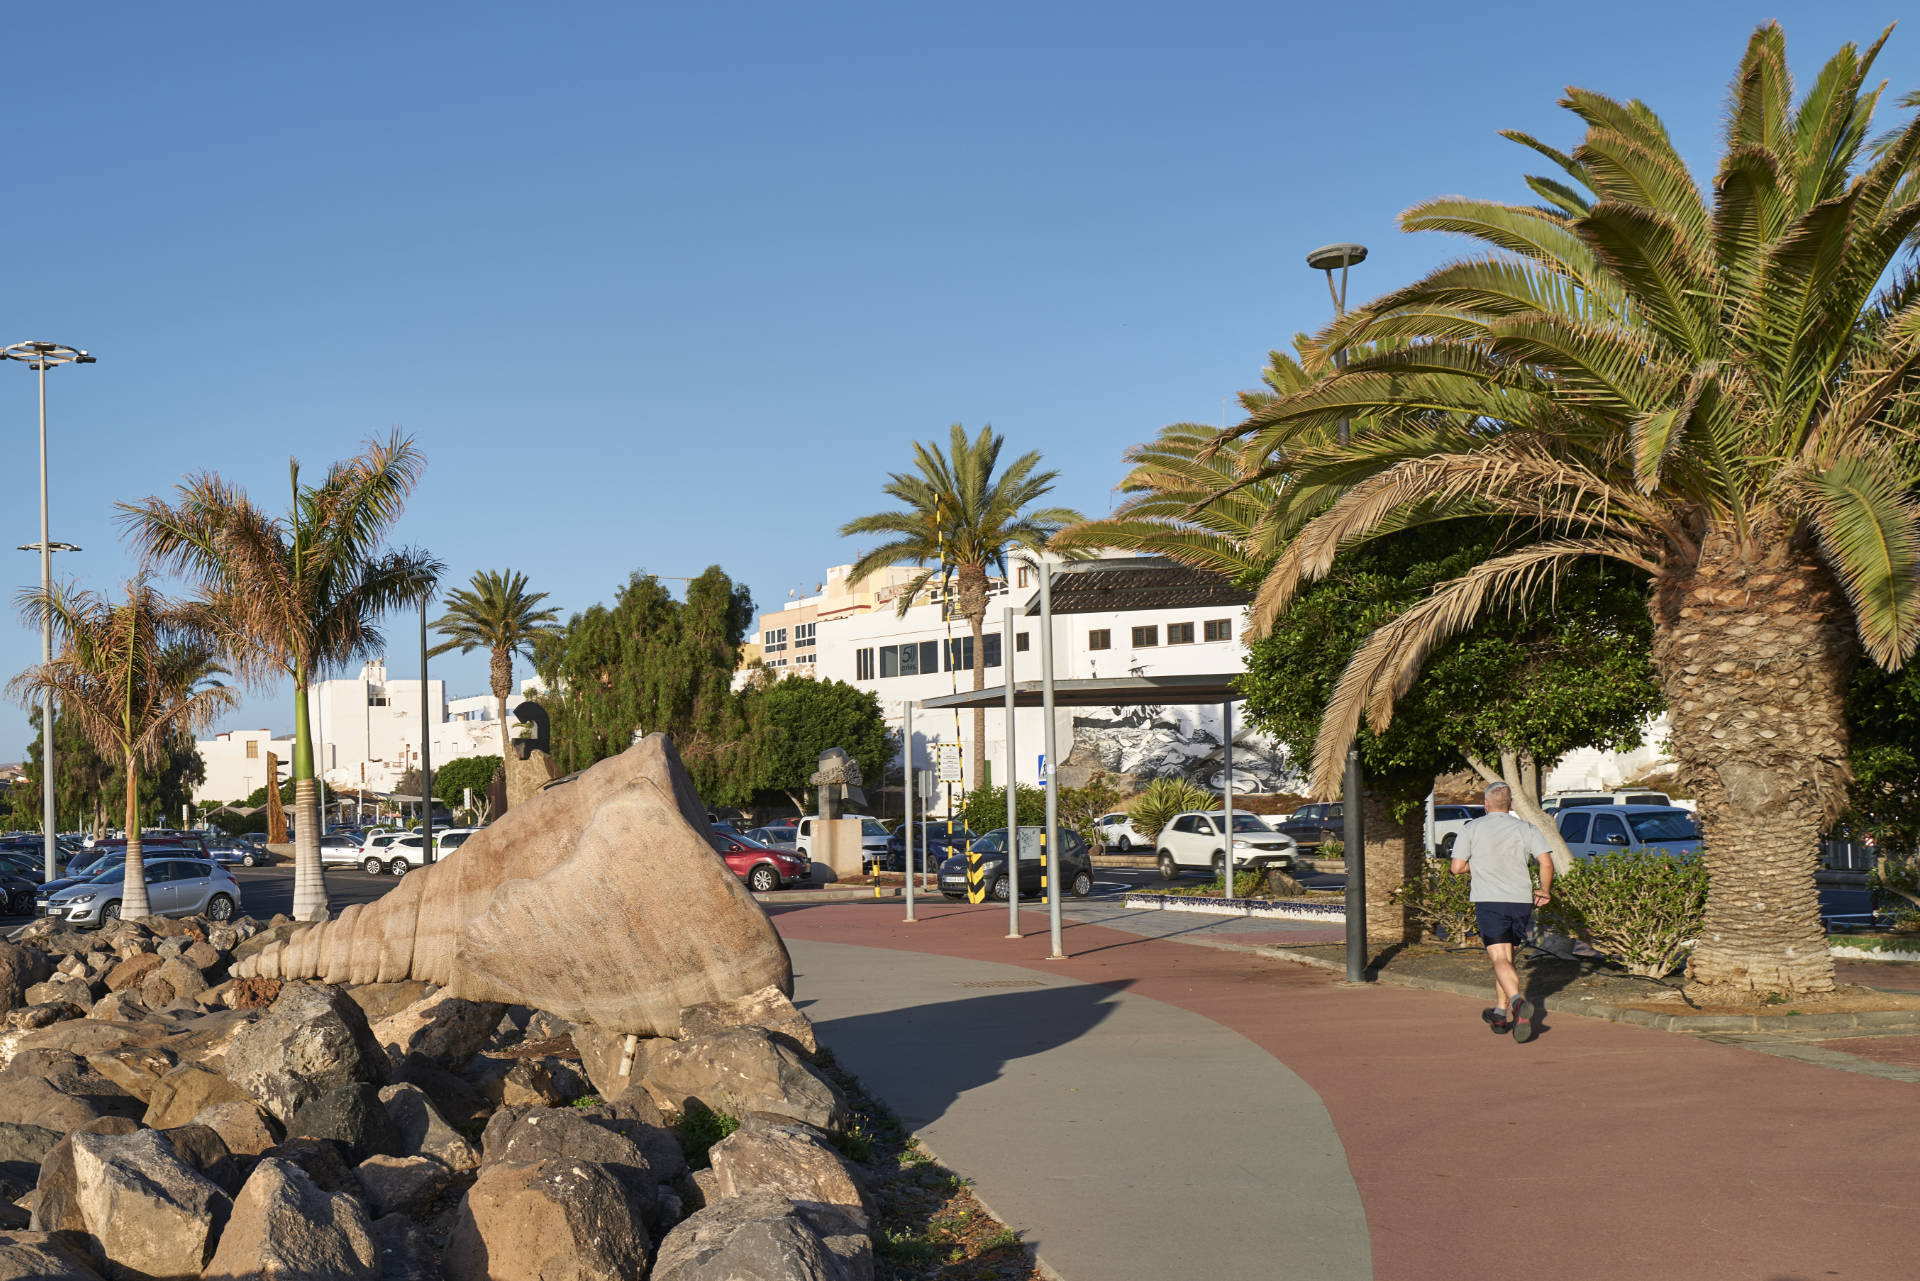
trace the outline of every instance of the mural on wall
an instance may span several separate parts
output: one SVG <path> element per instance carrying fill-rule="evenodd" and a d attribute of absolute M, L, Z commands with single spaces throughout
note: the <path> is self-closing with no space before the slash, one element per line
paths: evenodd
<path fill-rule="evenodd" d="M 1073 748 L 1065 764 L 1130 776 L 1142 785 L 1156 777 L 1178 776 L 1208 790 L 1223 790 L 1225 767 L 1221 712 L 1217 707 L 1168 706 L 1081 709 L 1073 716 Z M 1234 792 L 1239 793 L 1303 792 L 1305 781 L 1278 744 L 1241 724 L 1236 715 L 1234 739 Z"/>

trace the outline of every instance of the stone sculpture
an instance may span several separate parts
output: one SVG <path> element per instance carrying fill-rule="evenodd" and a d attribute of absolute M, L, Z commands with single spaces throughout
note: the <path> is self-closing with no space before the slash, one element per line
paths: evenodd
<path fill-rule="evenodd" d="M 235 977 L 318 978 L 330 983 L 391 982 L 411 978 L 444 985 L 457 998 L 527 1005 L 618 1032 L 648 1036 L 676 1036 L 683 1008 L 741 997 L 771 985 L 791 994 L 791 960 L 763 911 L 710 845 L 704 808 L 669 739 L 656 733 L 623 753 L 539 791 L 441 861 L 412 873 L 376 904 L 348 906 L 337 919 L 301 929 L 233 967 Z"/>
<path fill-rule="evenodd" d="M 819 789 L 817 813 L 824 819 L 830 820 L 842 817 L 845 805 L 851 803 L 864 806 L 863 778 L 858 762 L 841 748 L 829 748 L 819 755 L 817 771 L 809 778 L 809 783 Z"/>
<path fill-rule="evenodd" d="M 561 772 L 550 754 L 550 723 L 547 711 L 536 701 L 524 701 L 516 707 L 513 714 L 520 723 L 533 727 L 532 736 L 512 739 L 511 750 L 503 762 L 502 771 L 504 779 L 503 802 L 496 814 L 502 814 L 524 803 Z"/>

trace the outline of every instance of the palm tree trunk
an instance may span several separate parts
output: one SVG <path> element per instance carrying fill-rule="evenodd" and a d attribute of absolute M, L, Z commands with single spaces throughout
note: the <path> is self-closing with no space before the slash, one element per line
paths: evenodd
<path fill-rule="evenodd" d="M 503 766 L 509 752 L 510 745 L 507 723 L 507 700 L 511 692 L 512 650 L 502 646 L 494 646 L 491 653 L 490 671 L 492 690 L 497 702 Z"/>
<path fill-rule="evenodd" d="M 144 869 L 138 796 L 139 778 L 136 762 L 130 752 L 125 759 L 125 813 L 127 840 L 125 855 L 121 914 L 123 919 L 138 919 L 150 916 L 151 911 Z"/>
<path fill-rule="evenodd" d="M 1366 932 L 1370 945 L 1389 945 L 1416 940 L 1418 927 L 1409 921 L 1404 907 L 1392 901 L 1394 892 L 1419 872 L 1421 836 L 1419 825 L 1393 820 L 1386 799 L 1368 792 L 1362 808 L 1366 891 Z"/>
<path fill-rule="evenodd" d="M 308 686 L 297 682 L 292 771 L 295 787 L 295 850 L 293 916 L 297 921 L 327 920 L 329 908 L 320 853 L 317 790 L 314 777 L 314 759 L 308 712 Z M 277 782 L 270 780 L 268 785 L 277 787 Z"/>
<path fill-rule="evenodd" d="M 984 648 L 983 627 L 986 609 L 986 574 L 984 565 L 963 565 L 958 567 L 959 607 L 969 624 L 972 640 L 972 689 L 977 690 L 984 688 Z M 973 713 L 972 770 L 968 782 L 971 789 L 985 786 L 987 757 L 985 746 L 986 720 L 985 709 L 976 708 Z"/>
<path fill-rule="evenodd" d="M 1741 559 L 1725 540 L 1709 537 L 1694 576 L 1662 585 L 1654 601 L 1654 656 L 1669 704 L 1671 745 L 1683 783 L 1694 788 L 1709 883 L 1705 922 L 1688 964 L 1688 983 L 1716 1002 L 1753 1002 L 1773 992 L 1787 996 L 1832 991 L 1834 976 L 1814 880 L 1819 836 L 1845 803 L 1847 747 L 1843 695 L 1855 645 L 1844 603 L 1824 567 L 1782 538 L 1756 541 L 1769 548 L 1764 558 Z"/>

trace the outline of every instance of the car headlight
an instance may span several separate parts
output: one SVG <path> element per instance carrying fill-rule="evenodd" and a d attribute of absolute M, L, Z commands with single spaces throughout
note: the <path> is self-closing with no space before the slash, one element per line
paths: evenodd
<path fill-rule="evenodd" d="M 65 901 L 71 904 L 78 905 L 90 903 L 98 896 L 94 893 L 85 893 L 72 896 Z"/>
<path fill-rule="evenodd" d="M 1238 849 L 1250 849 L 1254 848 L 1250 842 L 1240 839 L 1235 839 L 1232 843 L 1233 848 Z"/>

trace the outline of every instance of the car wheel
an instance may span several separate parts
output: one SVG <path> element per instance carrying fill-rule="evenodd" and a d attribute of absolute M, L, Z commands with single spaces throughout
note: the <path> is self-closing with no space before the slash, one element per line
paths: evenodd
<path fill-rule="evenodd" d="M 403 857 L 394 857 L 387 865 L 387 870 L 393 877 L 402 877 L 410 870 L 411 866 L 407 859 Z"/>
<path fill-rule="evenodd" d="M 256 865 L 256 858 L 253 853 L 249 852 L 243 855 L 241 861 L 243 865 L 250 868 Z"/>
<path fill-rule="evenodd" d="M 990 896 L 997 902 L 1008 902 L 1011 891 L 1010 877 L 1003 875 L 996 879 L 990 888 Z"/>
<path fill-rule="evenodd" d="M 1169 851 L 1163 850 L 1159 854 L 1159 870 L 1163 880 L 1170 881 L 1178 879 L 1179 869 Z"/>
<path fill-rule="evenodd" d="M 1070 888 L 1073 895 L 1080 898 L 1089 897 L 1093 891 L 1093 879 L 1090 872 L 1086 870 L 1082 870 L 1074 876 Z"/>
<path fill-rule="evenodd" d="M 103 906 L 100 914 L 102 923 L 121 919 L 121 904 L 117 901 L 111 901 Z"/>
<path fill-rule="evenodd" d="M 763 864 L 754 868 L 750 874 L 749 881 L 750 888 L 757 892 L 770 892 L 780 888 L 780 879 L 775 869 L 770 866 Z"/>
<path fill-rule="evenodd" d="M 1448 833 L 1442 841 L 1440 853 L 1442 858 L 1451 858 L 1456 841 L 1457 833 Z"/>
<path fill-rule="evenodd" d="M 1220 853 L 1216 853 L 1213 858 L 1212 865 L 1213 875 L 1217 878 L 1222 878 L 1225 874 L 1225 861 L 1224 854 Z"/>
<path fill-rule="evenodd" d="M 226 921 L 232 918 L 235 906 L 233 899 L 225 894 L 216 894 L 208 902 L 205 913 L 208 918 L 215 921 Z"/>
<path fill-rule="evenodd" d="M 9 913 L 15 915 L 30 915 L 33 904 L 33 893 L 29 891 L 23 891 L 13 896 L 9 902 Z"/>
<path fill-rule="evenodd" d="M 369 875 L 379 875 L 383 870 L 383 865 L 380 859 L 374 856 L 369 856 L 362 862 L 362 871 Z"/>
<path fill-rule="evenodd" d="M 1131 851 L 1132 847 L 1131 839 L 1127 835 L 1123 834 L 1118 838 L 1117 847 L 1118 851 L 1122 853 L 1127 853 Z"/>

